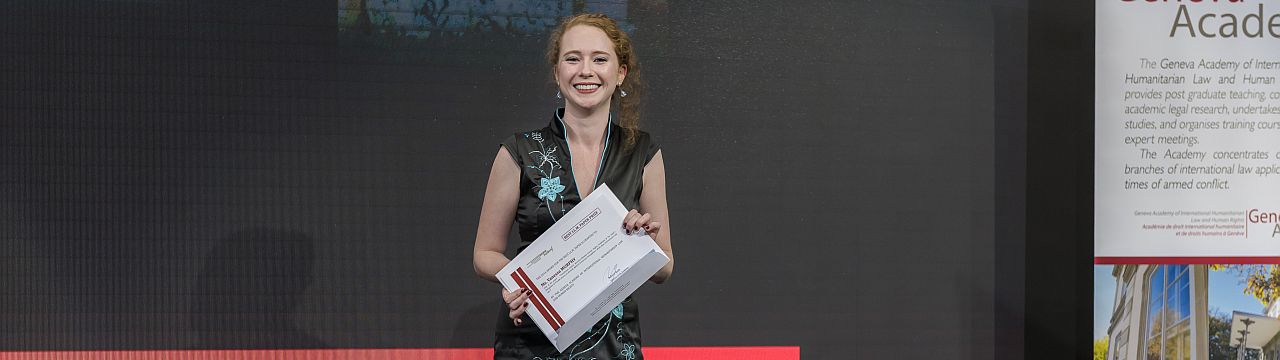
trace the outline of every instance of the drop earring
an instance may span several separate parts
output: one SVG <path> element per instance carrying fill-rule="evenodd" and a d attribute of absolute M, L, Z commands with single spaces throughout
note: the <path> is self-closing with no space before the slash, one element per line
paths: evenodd
<path fill-rule="evenodd" d="M 620 93 L 620 97 L 625 97 L 627 96 L 627 92 L 625 90 L 619 89 Z"/>
<path fill-rule="evenodd" d="M 556 93 L 556 98 L 558 99 L 562 99 L 562 96 L 560 91 L 558 89 Z"/>

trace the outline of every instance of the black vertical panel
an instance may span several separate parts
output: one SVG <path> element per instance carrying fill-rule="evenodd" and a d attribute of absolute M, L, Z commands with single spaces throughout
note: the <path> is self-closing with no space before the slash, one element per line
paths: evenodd
<path fill-rule="evenodd" d="M 995 136 L 995 221 L 996 225 L 994 265 L 995 269 L 995 309 L 994 358 L 999 359 L 1024 359 L 1024 337 L 1026 277 L 1026 192 L 1027 160 L 1027 32 L 1028 22 L 1026 6 L 993 6 L 995 55 Z"/>
<path fill-rule="evenodd" d="M 1092 287 L 1091 267 L 1093 252 L 1093 172 L 1094 2 L 1033 2 L 1029 12 L 1027 124 L 1026 307 L 1026 352 L 1028 357 L 1074 359 L 1088 358 L 1091 352 L 1090 342 Z"/>

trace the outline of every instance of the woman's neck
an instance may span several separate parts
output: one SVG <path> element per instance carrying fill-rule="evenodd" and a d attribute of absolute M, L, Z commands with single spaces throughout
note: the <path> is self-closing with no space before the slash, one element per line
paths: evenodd
<path fill-rule="evenodd" d="M 576 109 L 566 106 L 563 118 L 567 136 L 573 142 L 593 149 L 600 147 L 604 140 L 604 133 L 609 123 L 609 114 L 607 106 L 594 110 L 582 109 Z"/>

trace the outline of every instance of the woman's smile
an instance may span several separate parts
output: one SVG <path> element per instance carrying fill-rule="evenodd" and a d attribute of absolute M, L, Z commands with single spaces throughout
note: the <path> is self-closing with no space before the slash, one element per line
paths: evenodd
<path fill-rule="evenodd" d="M 596 83 L 576 83 L 572 86 L 578 93 L 583 94 L 590 94 L 596 92 L 600 88 L 600 84 Z"/>

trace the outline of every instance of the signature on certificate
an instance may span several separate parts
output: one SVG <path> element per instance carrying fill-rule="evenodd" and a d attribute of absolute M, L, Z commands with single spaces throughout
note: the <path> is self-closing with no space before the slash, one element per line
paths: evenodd
<path fill-rule="evenodd" d="M 607 279 L 611 281 L 622 271 L 619 269 L 617 264 L 612 264 L 609 268 L 606 274 Z"/>

